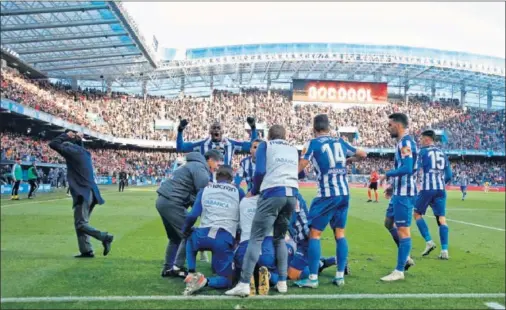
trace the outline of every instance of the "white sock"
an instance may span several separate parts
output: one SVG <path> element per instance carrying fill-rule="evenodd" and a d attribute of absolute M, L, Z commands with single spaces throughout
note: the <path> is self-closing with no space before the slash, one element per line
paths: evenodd
<path fill-rule="evenodd" d="M 341 272 L 337 271 L 336 274 L 336 278 L 344 278 L 344 272 Z"/>
<path fill-rule="evenodd" d="M 316 274 L 310 274 L 309 277 L 310 280 L 318 280 L 318 275 Z"/>
<path fill-rule="evenodd" d="M 179 271 L 181 269 L 175 265 L 174 264 L 172 269 L 175 271 Z"/>

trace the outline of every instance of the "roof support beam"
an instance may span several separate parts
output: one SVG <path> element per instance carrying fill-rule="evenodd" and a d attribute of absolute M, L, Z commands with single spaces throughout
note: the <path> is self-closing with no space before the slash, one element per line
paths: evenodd
<path fill-rule="evenodd" d="M 76 46 L 57 48 L 37 49 L 22 51 L 18 52 L 19 55 L 33 54 L 53 52 L 74 51 L 89 50 L 124 47 L 136 46 L 136 44 L 134 43 L 120 43 L 118 44 L 97 45 L 81 46 Z"/>
<path fill-rule="evenodd" d="M 105 55 L 94 55 L 88 56 L 66 57 L 59 57 L 42 59 L 26 60 L 27 61 L 31 63 L 37 64 L 46 63 L 56 62 L 69 61 L 82 60 L 101 59 L 108 58 L 121 57 L 138 56 L 142 56 L 142 53 L 138 52 L 139 53 L 121 53 Z"/>
<path fill-rule="evenodd" d="M 128 32 L 120 32 L 118 33 L 99 33 L 91 35 L 77 36 L 75 34 L 70 36 L 62 36 L 40 37 L 25 39 L 15 39 L 17 38 L 12 39 L 2 38 L 2 44 L 20 44 L 35 43 L 44 42 L 57 41 L 76 40 L 87 39 L 102 38 L 106 38 L 122 36 L 128 36 Z"/>
<path fill-rule="evenodd" d="M 28 15 L 35 14 L 53 13 L 66 12 L 71 12 L 82 11 L 80 12 L 95 10 L 106 9 L 110 9 L 107 4 L 101 5 L 77 5 L 54 7 L 49 7 L 30 9 L 5 10 L 0 11 L 0 16 Z"/>
<path fill-rule="evenodd" d="M 69 70 L 78 69 L 92 68 L 109 67 L 117 66 L 122 65 L 133 65 L 138 64 L 147 63 L 147 61 L 142 61 L 140 62 L 130 62 L 114 63 L 100 64 L 96 64 L 77 66 L 70 66 L 62 67 L 47 69 L 46 72 L 57 71 Z"/>
<path fill-rule="evenodd" d="M 2 32 L 13 31 L 33 30 L 36 29 L 60 28 L 76 27 L 81 26 L 97 25 L 110 24 L 119 24 L 120 22 L 115 19 L 110 20 L 91 20 L 75 22 L 52 23 L 40 24 L 36 23 L 32 24 L 26 24 L 14 26 L 6 27 L 2 27 Z"/>

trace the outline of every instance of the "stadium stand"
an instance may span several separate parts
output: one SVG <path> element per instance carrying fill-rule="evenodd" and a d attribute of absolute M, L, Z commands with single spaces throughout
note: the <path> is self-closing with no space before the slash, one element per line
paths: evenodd
<path fill-rule="evenodd" d="M 384 130 L 386 116 L 397 111 L 416 116 L 411 118 L 410 131 L 416 135 L 426 128 L 445 129 L 449 132 L 448 144 L 442 145 L 447 149 L 463 149 L 504 151 L 505 110 L 491 111 L 469 108 L 463 109 L 453 101 L 443 98 L 434 102 L 416 98 L 407 105 L 391 104 L 374 108 L 356 107 L 345 110 L 335 110 L 327 106 L 315 105 L 294 105 L 287 96 L 272 91 L 269 97 L 266 92 L 251 90 L 238 94 L 216 90 L 212 99 L 187 97 L 176 99 L 166 99 L 159 97 L 141 98 L 118 93 L 109 95 L 89 90 L 73 91 L 45 82 L 32 82 L 10 69 L 2 70 L 2 98 L 7 98 L 31 107 L 60 117 L 71 122 L 91 128 L 117 137 L 160 140 L 175 140 L 174 131 L 158 131 L 154 129 L 155 119 L 163 119 L 178 123 L 178 117 L 188 118 L 191 125 L 185 135 L 186 140 L 195 140 L 207 135 L 208 123 L 200 120 L 220 120 L 228 137 L 242 139 L 248 136 L 244 129 L 244 119 L 249 115 L 256 115 L 258 121 L 269 125 L 277 123 L 285 124 L 289 129 L 289 142 L 301 144 L 308 140 L 311 135 L 309 123 L 313 116 L 319 113 L 328 113 L 336 129 L 342 126 L 356 126 L 361 136 L 352 142 L 365 147 L 392 147 L 394 142 L 386 135 L 377 135 Z"/>

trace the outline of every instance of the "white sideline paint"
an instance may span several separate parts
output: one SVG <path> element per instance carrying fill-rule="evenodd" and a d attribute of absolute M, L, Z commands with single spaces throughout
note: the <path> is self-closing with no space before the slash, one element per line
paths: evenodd
<path fill-rule="evenodd" d="M 325 299 L 329 300 L 336 299 L 414 299 L 441 298 L 502 298 L 506 297 L 505 293 L 467 293 L 462 294 L 337 294 L 317 295 L 313 294 L 281 295 L 253 296 L 246 298 L 252 300 L 275 300 L 298 299 Z M 238 300 L 241 298 L 222 295 L 198 295 L 196 296 L 80 296 L 42 297 L 23 297 L 1 298 L 1 303 L 19 303 L 42 302 L 77 302 L 82 301 L 86 302 L 101 301 L 151 301 L 155 300 L 168 301 L 195 300 Z"/>
<path fill-rule="evenodd" d="M 11 206 L 18 206 L 23 205 L 34 204 L 39 203 L 39 204 L 47 202 L 57 201 L 62 200 L 71 199 L 71 197 L 65 197 L 61 198 L 46 200 L 32 200 L 27 202 L 11 203 L 13 204 L 3 205 L 0 207 L 3 208 Z"/>
<path fill-rule="evenodd" d="M 488 302 L 484 304 L 491 309 L 503 310 L 506 309 L 505 306 L 502 305 L 498 303 L 492 302 Z"/>
<path fill-rule="evenodd" d="M 446 219 L 446 221 L 454 222 L 468 225 L 478 227 L 494 230 L 498 231 L 502 231 L 502 232 L 506 231 L 505 229 L 501 228 L 492 227 L 483 225 L 477 224 L 461 221 L 449 219 Z"/>
<path fill-rule="evenodd" d="M 16 206 L 32 204 L 38 203 L 53 202 L 51 201 L 69 200 L 73 198 L 71 197 L 67 196 L 65 197 L 52 199 L 46 200 L 34 200 L 25 202 L 21 202 L 13 203 L 6 205 L 2 205 L 1 208 L 3 208 L 11 206 Z M 119 194 L 119 192 L 113 192 L 107 193 L 106 191 L 106 194 L 102 196 L 107 196 L 113 194 Z M 8 200 L 10 199 L 5 199 Z"/>

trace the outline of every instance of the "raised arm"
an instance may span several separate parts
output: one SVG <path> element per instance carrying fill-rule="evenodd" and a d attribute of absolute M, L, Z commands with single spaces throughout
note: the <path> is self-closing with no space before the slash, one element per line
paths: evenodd
<path fill-rule="evenodd" d="M 55 138 L 49 143 L 49 147 L 56 151 L 57 152 L 65 158 L 70 157 L 74 154 L 79 153 L 79 151 L 74 144 L 64 143 L 72 140 L 74 136 L 75 135 L 71 132 L 67 133 L 64 133 L 60 135 Z"/>
<path fill-rule="evenodd" d="M 359 148 L 356 148 L 341 138 L 340 141 L 343 146 L 343 150 L 346 155 L 351 154 L 352 156 L 347 159 L 347 163 L 355 162 L 363 159 L 367 157 L 367 153 L 363 149 Z"/>
<path fill-rule="evenodd" d="M 251 194 L 253 195 L 257 195 L 259 193 L 261 184 L 266 173 L 266 153 L 267 149 L 266 142 L 261 142 L 258 146 L 256 153 L 256 163 L 255 172 L 253 178 L 253 186 L 251 190 Z"/>
<path fill-rule="evenodd" d="M 254 118 L 252 117 L 247 117 L 247 122 L 251 129 L 251 134 L 250 141 L 239 141 L 231 139 L 229 139 L 234 146 L 234 148 L 239 149 L 242 151 L 244 151 L 248 152 L 251 148 L 253 141 L 257 139 L 258 138 L 258 134 L 256 128 L 256 122 Z"/>

